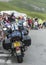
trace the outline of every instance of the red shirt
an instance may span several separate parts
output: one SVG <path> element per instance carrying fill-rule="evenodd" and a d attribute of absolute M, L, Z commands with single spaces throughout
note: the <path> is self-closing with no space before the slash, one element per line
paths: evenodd
<path fill-rule="evenodd" d="M 32 23 L 32 19 L 28 19 L 28 23 L 31 24 Z"/>

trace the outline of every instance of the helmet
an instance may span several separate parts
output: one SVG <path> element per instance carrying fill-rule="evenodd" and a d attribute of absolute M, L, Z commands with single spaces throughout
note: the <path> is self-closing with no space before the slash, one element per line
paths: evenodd
<path fill-rule="evenodd" d="M 18 25 L 19 30 L 23 30 L 24 26 L 23 28 L 23 22 L 19 22 Z"/>

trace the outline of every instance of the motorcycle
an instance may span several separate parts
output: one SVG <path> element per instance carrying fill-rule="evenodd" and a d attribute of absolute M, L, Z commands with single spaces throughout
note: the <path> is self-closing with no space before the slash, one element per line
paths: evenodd
<path fill-rule="evenodd" d="M 7 38 L 3 40 L 3 48 L 8 51 L 10 51 L 10 54 L 16 57 L 18 62 L 18 63 L 22 63 L 23 62 L 24 52 L 26 51 L 26 47 L 30 46 L 31 44 L 31 39 L 28 38 L 28 32 L 26 30 L 22 29 L 20 29 L 21 27 L 20 28 L 19 26 L 19 30 L 15 30 L 10 33 L 9 33 Z M 5 30 L 6 30 L 6 29 L 5 28 Z"/>
<path fill-rule="evenodd" d="M 18 31 L 16 32 L 15 30 L 11 35 L 10 34 L 8 39 L 4 39 L 4 41 L 3 41 L 3 47 L 5 50 L 8 50 L 8 51 L 10 50 L 11 53 L 11 55 L 16 56 L 17 57 L 17 60 L 19 63 L 22 63 L 23 62 L 24 50 L 23 50 L 23 45 L 21 41 L 21 36 L 20 33 L 17 33 Z M 15 33 L 16 33 L 16 34 Z"/>

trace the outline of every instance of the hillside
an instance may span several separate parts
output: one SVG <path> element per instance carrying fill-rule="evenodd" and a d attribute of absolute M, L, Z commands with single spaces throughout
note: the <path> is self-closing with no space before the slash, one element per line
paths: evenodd
<path fill-rule="evenodd" d="M 17 5 L 16 6 L 21 8 L 25 8 L 30 11 L 34 11 L 45 12 L 46 10 L 46 0 L 12 0 L 14 1 L 10 3 L 13 5 Z"/>
<path fill-rule="evenodd" d="M 30 16 L 35 17 L 35 16 L 39 17 L 43 19 L 46 19 L 46 13 L 45 15 L 46 11 L 46 0 L 13 0 L 9 2 L 0 2 L 0 10 L 15 10 L 26 13 Z"/>

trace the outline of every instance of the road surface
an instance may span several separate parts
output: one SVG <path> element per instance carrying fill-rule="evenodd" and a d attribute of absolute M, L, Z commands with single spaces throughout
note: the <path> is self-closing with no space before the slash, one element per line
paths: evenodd
<path fill-rule="evenodd" d="M 22 64 L 18 64 L 16 60 L 17 59 L 15 59 L 11 57 L 10 56 L 7 60 L 7 55 L 6 58 L 4 53 L 4 57 L 1 53 L 0 56 L 0 65 L 46 65 L 46 29 L 41 29 L 43 30 L 39 29 L 41 30 L 31 30 L 29 34 L 30 35 L 32 40 L 32 44 L 28 49 L 25 54 L 24 60 Z"/>
<path fill-rule="evenodd" d="M 10 0 L 0 0 L 2 2 L 8 2 L 12 0 Z"/>

